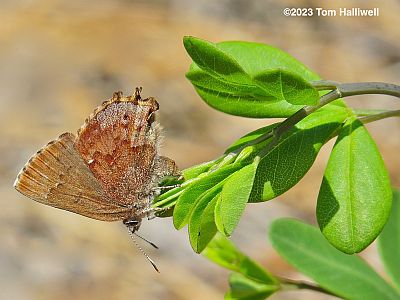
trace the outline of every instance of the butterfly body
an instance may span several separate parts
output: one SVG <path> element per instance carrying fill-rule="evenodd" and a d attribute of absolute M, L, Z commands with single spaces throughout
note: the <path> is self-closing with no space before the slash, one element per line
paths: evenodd
<path fill-rule="evenodd" d="M 16 189 L 25 195 L 41 203 L 80 214 L 84 216 L 103 221 L 113 221 L 122 220 L 133 231 L 137 230 L 143 217 L 150 217 L 153 212 L 150 206 L 155 194 L 158 183 L 166 176 L 176 176 L 180 174 L 174 160 L 159 155 L 158 151 L 160 142 L 161 128 L 154 116 L 159 107 L 157 101 L 153 98 L 141 99 L 139 88 L 133 96 L 123 97 L 121 92 L 114 93 L 113 98 L 105 102 L 90 115 L 78 132 L 77 137 L 71 133 L 63 134 L 40 150 L 31 158 L 18 175 L 14 185 Z"/>

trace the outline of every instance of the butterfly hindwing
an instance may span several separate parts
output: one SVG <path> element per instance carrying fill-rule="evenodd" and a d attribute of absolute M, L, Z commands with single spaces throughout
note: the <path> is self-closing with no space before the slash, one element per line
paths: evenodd
<path fill-rule="evenodd" d="M 80 154 L 106 193 L 117 202 L 126 205 L 135 205 L 139 207 L 146 204 L 152 196 L 152 189 L 154 185 L 152 174 L 154 162 L 157 157 L 157 142 L 160 132 L 160 128 L 156 122 L 150 118 L 155 108 L 152 104 L 152 99 L 138 103 L 127 97 L 104 103 L 102 107 L 98 109 L 88 118 L 78 134 L 77 148 Z"/>

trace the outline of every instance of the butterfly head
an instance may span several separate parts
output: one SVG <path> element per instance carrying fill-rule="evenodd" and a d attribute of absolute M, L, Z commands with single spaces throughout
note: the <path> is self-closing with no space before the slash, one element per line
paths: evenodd
<path fill-rule="evenodd" d="M 123 224 L 128 228 L 130 232 L 134 233 L 139 230 L 141 223 L 141 219 L 139 220 L 136 218 L 128 218 L 123 220 Z"/>

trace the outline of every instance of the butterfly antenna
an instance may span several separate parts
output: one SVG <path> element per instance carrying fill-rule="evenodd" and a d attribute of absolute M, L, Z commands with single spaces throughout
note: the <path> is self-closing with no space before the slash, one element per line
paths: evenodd
<path fill-rule="evenodd" d="M 157 249 L 159 249 L 157 245 L 156 245 L 152 242 L 141 236 L 135 232 L 133 234 L 141 239 L 145 241 L 152 246 Z"/>
<path fill-rule="evenodd" d="M 134 233 L 128 228 L 129 235 L 130 235 L 133 241 L 136 246 L 140 251 L 147 259 L 152 265 L 155 270 L 159 273 L 161 273 L 160 272 L 155 263 L 143 250 L 139 245 L 136 240 L 134 236 L 135 235 L 145 240 L 144 238 Z M 148 241 L 149 243 L 157 248 L 154 244 Z"/>

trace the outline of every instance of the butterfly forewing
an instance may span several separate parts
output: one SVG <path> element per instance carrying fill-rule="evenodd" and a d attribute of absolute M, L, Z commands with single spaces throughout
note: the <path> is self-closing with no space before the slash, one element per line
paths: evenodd
<path fill-rule="evenodd" d="M 110 221 L 119 220 L 129 216 L 130 212 L 128 208 L 117 204 L 105 194 L 100 185 L 80 156 L 75 146 L 75 136 L 70 133 L 65 133 L 55 140 L 49 143 L 32 157 L 21 171 L 16 180 L 15 185 L 16 189 L 25 195 L 41 203 L 83 215 L 92 218 L 105 221 Z"/>

